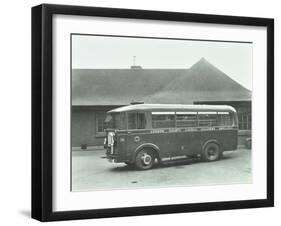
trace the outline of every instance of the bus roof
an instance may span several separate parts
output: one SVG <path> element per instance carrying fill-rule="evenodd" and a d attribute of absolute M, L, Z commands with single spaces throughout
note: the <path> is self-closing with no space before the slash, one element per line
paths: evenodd
<path fill-rule="evenodd" d="M 236 111 L 233 107 L 226 105 L 193 105 L 173 104 L 136 104 L 134 105 L 130 105 L 122 107 L 117 108 L 110 111 L 107 113 L 118 113 L 122 112 L 139 111 L 174 111 L 178 112 L 183 111 L 226 111 L 236 112 Z"/>

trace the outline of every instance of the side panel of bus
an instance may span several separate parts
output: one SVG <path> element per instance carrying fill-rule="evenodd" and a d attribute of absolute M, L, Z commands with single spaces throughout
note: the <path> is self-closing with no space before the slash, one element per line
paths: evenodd
<path fill-rule="evenodd" d="M 135 156 L 135 152 L 139 147 L 143 147 L 144 148 L 149 147 L 151 148 L 155 146 L 155 147 L 159 148 L 159 152 L 160 158 L 165 158 L 170 156 L 172 147 L 174 145 L 171 134 L 165 133 L 153 133 L 151 129 L 150 131 L 143 131 L 139 132 L 135 131 L 131 133 L 126 136 L 126 149 L 127 149 L 126 153 L 128 153 L 130 161 L 134 161 Z"/>
<path fill-rule="evenodd" d="M 216 140 L 219 144 L 221 148 L 221 151 L 233 150 L 237 149 L 237 135 L 238 131 L 230 128 L 231 129 L 226 129 L 210 131 L 202 131 L 201 134 L 201 141 L 202 145 L 211 140 Z"/>
<path fill-rule="evenodd" d="M 153 142 L 156 144 L 158 144 L 160 150 L 159 155 L 160 153 L 160 158 L 169 158 L 173 155 L 175 147 L 174 148 L 176 134 L 174 133 L 165 132 L 163 133 L 155 134 L 151 136 L 151 142 Z"/>
<path fill-rule="evenodd" d="M 200 132 L 196 131 L 192 131 L 188 132 L 179 132 L 175 134 L 176 136 L 174 142 L 173 156 L 189 156 L 199 154 L 201 149 L 200 138 Z"/>
<path fill-rule="evenodd" d="M 200 138 L 198 133 L 190 132 L 167 132 L 159 134 L 152 141 L 158 144 L 159 144 L 160 152 L 160 157 L 163 158 L 183 157 L 187 155 L 192 155 L 197 152 L 198 152 L 198 148 L 200 147 Z"/>
<path fill-rule="evenodd" d="M 117 161 L 120 162 L 125 161 L 129 161 L 133 162 L 135 159 L 136 151 L 138 147 L 151 148 L 154 146 L 159 148 L 159 157 L 163 160 L 170 160 L 174 157 L 182 157 L 196 155 L 201 153 L 203 145 L 211 140 L 216 140 L 219 144 L 222 151 L 233 150 L 237 149 L 237 130 L 229 128 L 229 130 L 225 129 L 221 130 L 200 130 L 189 132 L 163 132 L 159 133 L 155 133 L 156 130 L 137 131 L 131 132 L 124 134 L 118 134 L 116 137 L 118 143 L 117 156 Z"/>

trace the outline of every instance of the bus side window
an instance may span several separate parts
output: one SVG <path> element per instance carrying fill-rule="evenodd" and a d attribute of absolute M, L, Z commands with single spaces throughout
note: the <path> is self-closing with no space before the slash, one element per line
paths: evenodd
<path fill-rule="evenodd" d="M 199 126 L 203 127 L 207 126 L 205 127 L 216 126 L 217 124 L 217 114 L 200 114 L 198 116 L 198 120 Z"/>
<path fill-rule="evenodd" d="M 229 126 L 233 124 L 233 121 L 231 115 L 230 116 L 229 112 L 221 113 L 219 111 L 218 116 L 218 126 Z"/>
<path fill-rule="evenodd" d="M 160 114 L 158 115 L 152 115 L 152 127 L 155 128 L 174 128 L 175 126 L 175 116 L 174 114 L 164 115 L 165 114 L 161 115 Z"/>
<path fill-rule="evenodd" d="M 125 113 L 121 113 L 117 115 L 116 116 L 116 121 L 115 119 L 116 128 L 121 129 L 119 130 L 123 130 L 127 128 L 126 121 L 126 117 Z"/>
<path fill-rule="evenodd" d="M 145 129 L 146 127 L 146 118 L 144 113 L 138 113 L 137 116 L 137 129 Z"/>
<path fill-rule="evenodd" d="M 182 114 L 179 112 L 177 112 L 176 117 L 176 127 L 196 127 L 197 125 L 197 115 L 195 114 Z"/>
<path fill-rule="evenodd" d="M 142 129 L 146 128 L 146 121 L 145 114 L 143 113 L 129 113 L 128 116 L 128 129 Z"/>

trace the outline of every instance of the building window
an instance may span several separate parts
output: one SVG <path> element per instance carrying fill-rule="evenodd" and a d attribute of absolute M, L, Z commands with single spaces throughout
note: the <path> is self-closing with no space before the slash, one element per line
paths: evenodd
<path fill-rule="evenodd" d="M 251 125 L 252 127 L 251 120 L 251 114 L 249 113 L 241 113 L 239 114 L 238 114 L 239 130 L 251 130 Z"/>
<path fill-rule="evenodd" d="M 106 114 L 104 113 L 97 113 L 96 116 L 96 136 L 104 136 L 106 135 L 104 130 L 105 128 L 105 120 Z"/>

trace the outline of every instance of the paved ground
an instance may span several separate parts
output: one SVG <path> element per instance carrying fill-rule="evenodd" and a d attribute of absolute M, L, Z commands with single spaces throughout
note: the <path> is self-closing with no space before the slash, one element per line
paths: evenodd
<path fill-rule="evenodd" d="M 181 186 L 210 185 L 242 183 L 251 183 L 251 150 L 243 149 L 224 153 L 224 158 L 216 162 L 207 163 L 194 160 L 189 160 L 183 163 L 171 164 L 169 165 L 156 167 L 150 170 L 144 171 L 138 171 L 122 163 L 118 164 L 109 162 L 103 158 L 104 154 L 104 150 L 100 151 L 95 150 L 79 151 L 73 151 L 72 166 L 72 191 L 79 191 L 103 190 L 122 189 L 129 189 L 133 188 L 154 187 Z"/>

